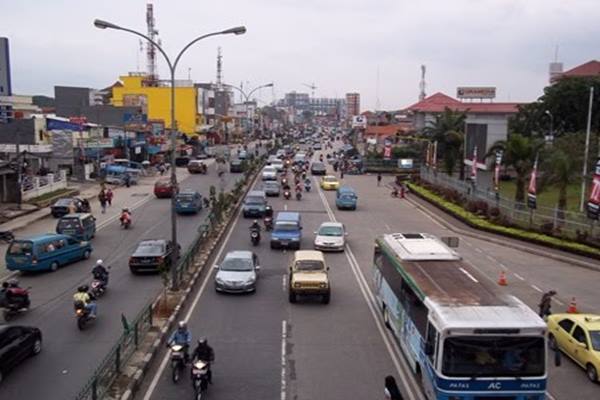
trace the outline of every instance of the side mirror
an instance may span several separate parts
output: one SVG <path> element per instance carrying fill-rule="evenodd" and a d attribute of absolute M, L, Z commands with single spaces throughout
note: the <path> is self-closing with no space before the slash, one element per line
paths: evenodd
<path fill-rule="evenodd" d="M 561 360 L 562 356 L 560 351 L 558 348 L 555 350 L 554 359 L 554 363 L 557 367 L 561 366 Z"/>
<path fill-rule="evenodd" d="M 215 264 L 213 265 L 213 269 L 218 270 L 219 269 L 219 265 Z"/>

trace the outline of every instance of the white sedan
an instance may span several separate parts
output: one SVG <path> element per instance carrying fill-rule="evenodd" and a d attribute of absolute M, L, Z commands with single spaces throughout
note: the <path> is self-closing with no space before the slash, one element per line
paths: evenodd
<path fill-rule="evenodd" d="M 318 230 L 314 232 L 315 234 L 314 247 L 316 250 L 327 251 L 329 250 L 334 251 L 344 251 L 345 243 L 345 237 L 347 233 L 343 224 L 338 222 L 325 222 L 320 225 Z"/>

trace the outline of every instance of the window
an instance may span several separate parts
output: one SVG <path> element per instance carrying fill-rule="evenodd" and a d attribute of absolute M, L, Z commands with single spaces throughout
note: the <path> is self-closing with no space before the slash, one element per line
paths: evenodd
<path fill-rule="evenodd" d="M 574 323 L 572 320 L 568 319 L 563 319 L 557 324 L 562 328 L 568 333 L 570 333 L 571 330 L 574 324 Z"/>
<path fill-rule="evenodd" d="M 580 326 L 576 326 L 572 334 L 573 338 L 579 342 L 585 344 L 587 347 L 587 341 L 586 337 L 585 332 Z"/>

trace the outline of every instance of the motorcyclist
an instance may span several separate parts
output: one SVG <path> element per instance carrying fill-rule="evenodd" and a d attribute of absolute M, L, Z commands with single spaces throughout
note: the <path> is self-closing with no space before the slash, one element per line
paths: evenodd
<path fill-rule="evenodd" d="M 183 347 L 184 360 L 187 363 L 189 359 L 189 348 L 191 343 L 192 337 L 191 332 L 188 330 L 186 321 L 180 321 L 178 324 L 178 328 L 172 334 L 167 343 L 168 346 L 179 345 Z"/>
<path fill-rule="evenodd" d="M 92 270 L 92 274 L 94 278 L 101 281 L 103 286 L 107 286 L 108 282 L 109 274 L 108 270 L 103 264 L 103 260 L 101 259 L 97 259 L 96 264 Z"/>
<path fill-rule="evenodd" d="M 192 357 L 193 363 L 199 360 L 208 364 L 207 373 L 207 378 L 209 383 L 212 384 L 212 377 L 211 364 L 215 359 L 214 351 L 211 346 L 208 345 L 206 338 L 200 338 L 197 343 L 197 346 L 194 351 Z"/>
<path fill-rule="evenodd" d="M 84 285 L 79 287 L 77 292 L 73 295 L 73 299 L 75 303 L 82 302 L 86 310 L 89 311 L 91 318 L 96 318 L 97 310 L 97 306 L 92 297 L 88 292 L 89 289 L 87 285 Z"/>
<path fill-rule="evenodd" d="M 124 208 L 123 208 L 121 213 L 120 220 L 121 224 L 123 224 L 127 222 L 131 223 L 131 212 L 128 207 Z"/>

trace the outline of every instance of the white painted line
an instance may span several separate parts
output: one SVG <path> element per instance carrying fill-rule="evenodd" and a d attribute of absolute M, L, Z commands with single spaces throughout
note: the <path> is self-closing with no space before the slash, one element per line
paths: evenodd
<path fill-rule="evenodd" d="M 282 332 L 281 355 L 281 400 L 285 400 L 287 392 L 286 371 L 286 351 L 287 331 L 287 327 L 286 322 L 284 319 L 282 322 Z"/>
<path fill-rule="evenodd" d="M 530 286 L 535 290 L 539 292 L 543 293 L 543 290 L 536 286 L 537 285 L 531 284 Z"/>
<path fill-rule="evenodd" d="M 155 390 L 159 380 L 163 373 L 169 361 L 170 353 L 167 351 L 147 390 L 142 400 L 150 400 L 151 397 Z M 188 322 L 192 314 L 210 279 L 208 278 L 213 274 L 210 270 L 205 277 L 205 279 L 195 297 L 193 302 L 183 320 Z M 239 217 L 241 208 L 239 208 L 233 221 L 229 227 L 227 234 L 222 242 L 218 252 L 215 258 L 217 261 L 220 257 L 233 232 L 233 227 L 237 224 Z"/>
<path fill-rule="evenodd" d="M 523 281 L 526 279 L 524 278 L 518 274 L 517 273 L 513 273 L 515 277 Z"/>
<path fill-rule="evenodd" d="M 465 268 L 460 267 L 459 270 L 462 272 L 474 282 L 476 283 L 480 283 L 479 282 L 474 276 L 464 269 Z"/>

